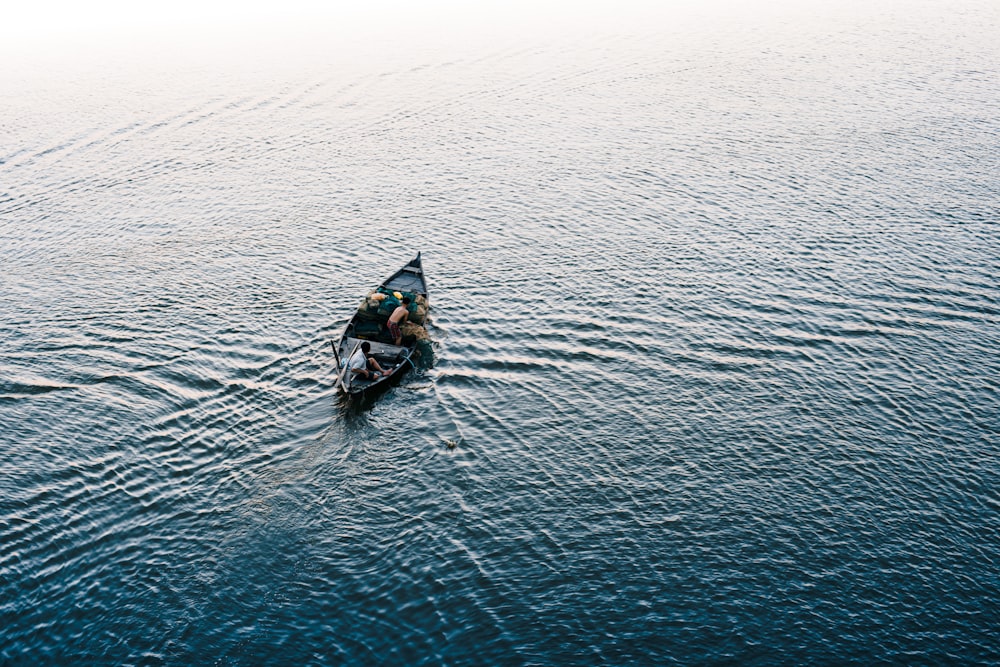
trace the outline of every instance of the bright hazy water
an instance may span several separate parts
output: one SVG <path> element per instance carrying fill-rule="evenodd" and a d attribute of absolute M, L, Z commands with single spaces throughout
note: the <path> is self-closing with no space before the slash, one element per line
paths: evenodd
<path fill-rule="evenodd" d="M 286 58 L 227 51 L 180 63 L 145 52 L 92 65 L 66 56 L 6 61 L 0 133 L 0 664 L 427 664 L 966 664 L 1000 662 L 1000 399 L 1000 84 L 997 5 L 965 4 L 870 4 L 674 25 L 668 13 L 631 30 L 599 25 L 558 34 L 502 32 L 495 38 L 373 46 L 365 56 L 290 43 Z M 418 251 L 422 249 L 433 295 L 437 366 L 409 377 L 367 412 L 345 415 L 334 400 L 329 343 L 364 292 Z"/>

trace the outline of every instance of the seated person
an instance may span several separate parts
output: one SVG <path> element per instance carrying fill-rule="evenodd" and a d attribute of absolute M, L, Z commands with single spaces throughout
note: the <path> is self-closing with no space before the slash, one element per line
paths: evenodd
<path fill-rule="evenodd" d="M 383 369 L 374 357 L 369 355 L 371 346 L 369 342 L 365 341 L 360 344 L 348 361 L 348 367 L 352 374 L 352 378 L 359 376 L 371 380 L 376 380 L 383 376 L 390 374 L 392 369 Z"/>

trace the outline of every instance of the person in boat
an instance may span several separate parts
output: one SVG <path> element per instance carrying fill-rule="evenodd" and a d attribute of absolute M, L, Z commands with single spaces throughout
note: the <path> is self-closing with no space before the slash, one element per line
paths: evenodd
<path fill-rule="evenodd" d="M 371 346 L 369 342 L 363 341 L 351 356 L 348 362 L 348 366 L 353 376 L 359 376 L 371 380 L 376 380 L 391 373 L 391 369 L 386 369 L 382 368 L 375 358 L 370 355 Z"/>
<path fill-rule="evenodd" d="M 410 297 L 403 297 L 401 305 L 396 308 L 391 314 L 387 323 L 387 327 L 390 335 L 393 339 L 394 345 L 398 346 L 401 344 L 402 336 L 400 326 L 408 320 L 409 311 L 408 307 L 411 302 Z"/>

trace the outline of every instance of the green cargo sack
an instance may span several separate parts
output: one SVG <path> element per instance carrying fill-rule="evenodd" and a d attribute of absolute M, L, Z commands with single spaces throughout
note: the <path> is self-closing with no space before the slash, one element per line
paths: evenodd
<path fill-rule="evenodd" d="M 400 305 L 400 301 L 391 296 L 389 296 L 385 299 L 384 299 L 378 309 L 378 314 L 387 317 Z"/>

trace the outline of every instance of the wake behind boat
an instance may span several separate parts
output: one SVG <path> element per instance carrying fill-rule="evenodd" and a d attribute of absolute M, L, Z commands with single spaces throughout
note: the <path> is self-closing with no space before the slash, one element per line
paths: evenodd
<path fill-rule="evenodd" d="M 417 256 L 393 274 L 366 296 L 346 326 L 334 348 L 338 369 L 335 389 L 350 398 L 371 394 L 397 380 L 417 361 L 429 338 L 425 327 L 429 302 L 420 252 Z M 387 373 L 375 375 L 368 366 L 366 373 L 353 372 L 349 367 L 351 358 L 361 351 L 363 342 L 371 346 L 368 355 Z M 392 314 L 399 306 L 407 310 L 406 321 L 399 328 L 400 341 L 397 346 L 389 321 Z"/>

